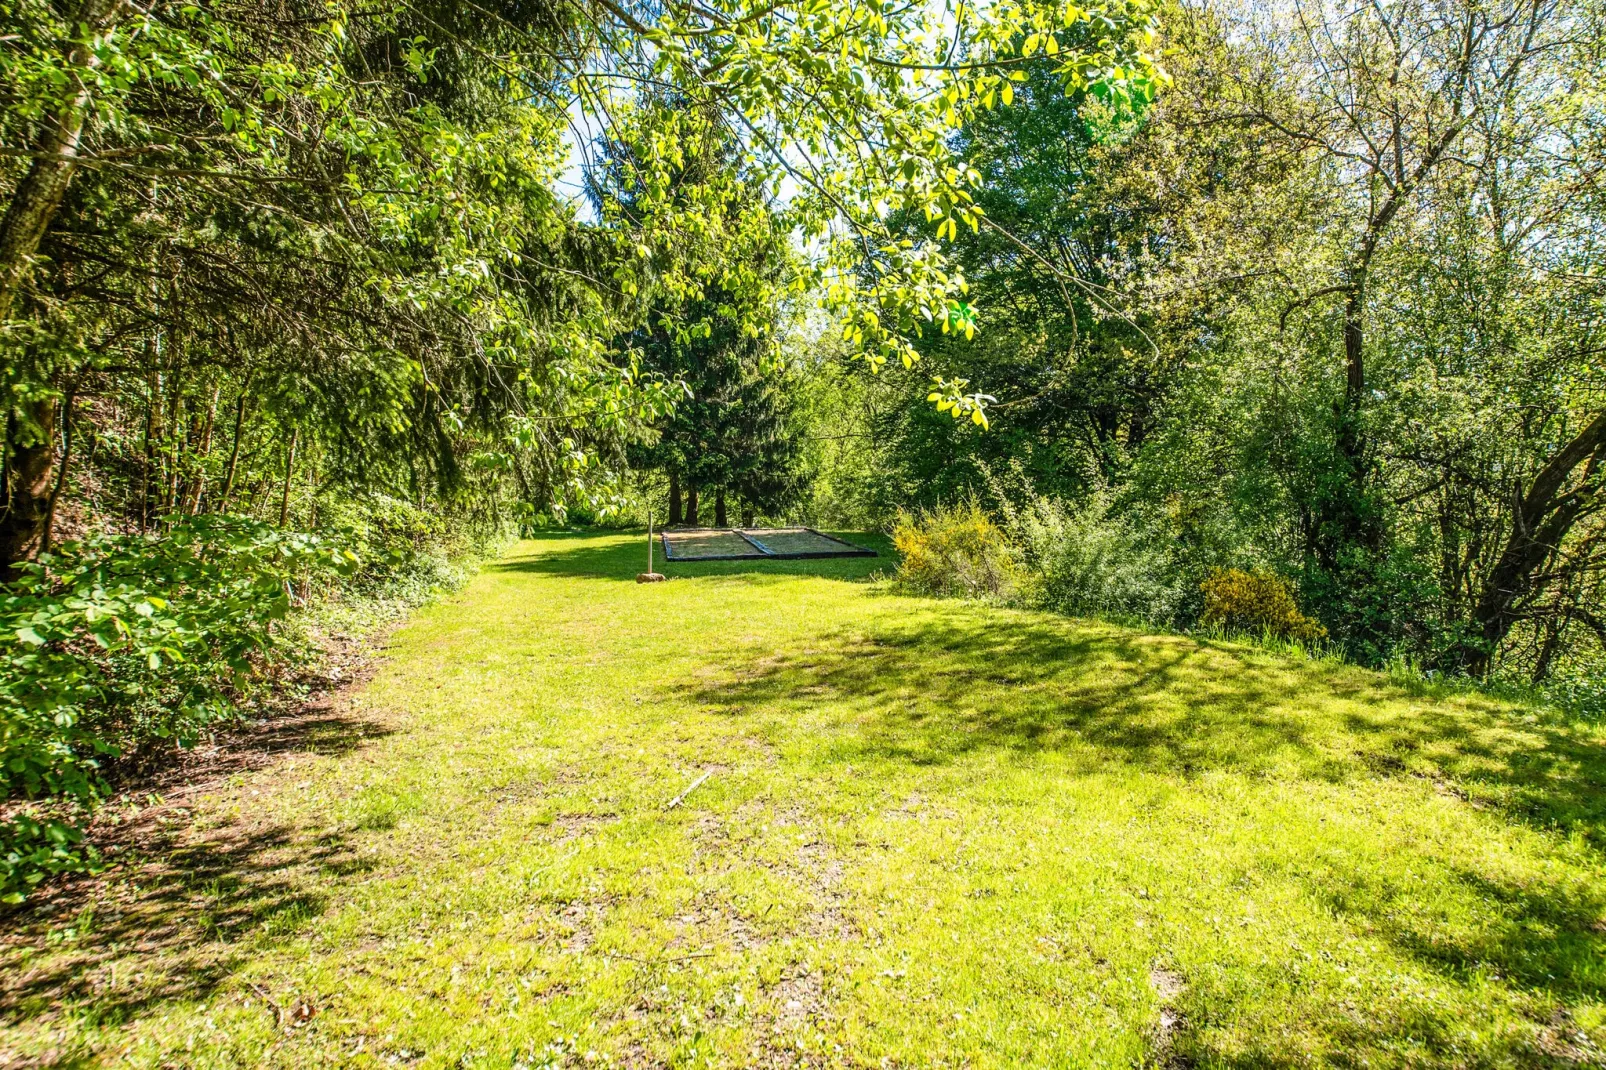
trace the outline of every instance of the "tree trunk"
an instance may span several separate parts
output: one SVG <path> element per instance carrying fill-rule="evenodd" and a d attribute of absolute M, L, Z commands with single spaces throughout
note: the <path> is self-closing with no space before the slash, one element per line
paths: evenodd
<path fill-rule="evenodd" d="M 201 436 L 201 441 L 197 456 L 200 462 L 197 466 L 193 484 L 188 493 L 188 502 L 185 512 L 192 516 L 198 515 L 206 481 L 205 461 L 210 457 L 213 440 L 216 412 L 221 389 L 220 384 L 214 390 L 205 418 Z"/>
<path fill-rule="evenodd" d="M 28 276 L 40 242 L 60 206 L 77 165 L 78 148 L 91 101 L 91 91 L 86 80 L 76 76 L 55 113 L 46 119 L 42 134 L 34 146 L 34 160 L 18 184 L 0 224 L 0 323 L 9 319 L 16 298 Z M 70 72 L 85 72 L 100 63 L 92 39 L 105 29 L 120 0 L 85 0 L 73 21 L 86 28 L 91 41 L 76 43 L 66 60 Z"/>
<path fill-rule="evenodd" d="M 171 397 L 168 407 L 167 443 L 169 455 L 167 459 L 167 476 L 162 505 L 163 512 L 170 515 L 182 511 L 181 474 L 183 465 L 190 450 L 190 433 L 187 423 L 187 410 L 183 372 L 185 360 L 185 337 L 182 331 L 174 329 L 169 335 L 169 359 L 172 370 L 169 379 L 169 390 Z M 177 302 L 173 301 L 174 312 L 178 315 Z"/>
<path fill-rule="evenodd" d="M 140 507 L 140 532 L 145 532 L 150 528 L 153 511 L 152 504 L 152 492 L 156 461 L 156 432 L 158 421 L 158 407 L 160 396 L 160 373 L 154 370 L 155 344 L 154 339 L 147 339 L 147 367 L 151 369 L 147 374 L 147 403 L 144 433 L 144 452 L 142 464 Z"/>
<path fill-rule="evenodd" d="M 676 526 L 682 524 L 682 512 L 681 491 L 678 473 L 672 470 L 669 474 L 669 493 L 667 526 Z"/>
<path fill-rule="evenodd" d="M 185 407 L 177 375 L 173 377 L 173 398 L 168 408 L 169 424 L 167 431 L 167 441 L 169 452 L 165 485 L 162 497 L 162 512 L 169 515 L 179 509 L 180 467 L 183 458 L 187 435 L 184 425 Z"/>
<path fill-rule="evenodd" d="M 286 458 L 286 468 L 282 492 L 278 526 L 282 529 L 287 526 L 289 511 L 289 504 L 299 430 L 295 429 L 292 433 L 288 446 Z"/>
<path fill-rule="evenodd" d="M 1481 643 L 1463 645 L 1461 660 L 1468 673 L 1481 676 L 1487 673 L 1493 654 L 1517 620 L 1519 603 L 1533 591 L 1533 573 L 1554 553 L 1599 489 L 1594 484 L 1599 467 L 1606 458 L 1606 414 L 1599 415 L 1538 472 L 1513 514 L 1512 528 L 1498 560 L 1485 581 L 1473 615 Z M 1582 479 L 1564 492 L 1564 487 L 1580 464 L 1586 466 Z"/>
<path fill-rule="evenodd" d="M 24 419 L 20 424 L 15 411 L 7 419 L 8 448 L 7 493 L 4 513 L 0 515 L 0 581 L 9 580 L 15 565 L 27 559 L 38 544 L 48 511 L 53 484 L 58 401 L 53 397 L 33 399 L 18 407 Z"/>
<path fill-rule="evenodd" d="M 1561 637 L 1567 626 L 1571 621 L 1571 614 L 1567 613 L 1559 620 L 1553 617 L 1548 621 L 1543 640 L 1530 676 L 1530 682 L 1536 686 L 1544 683 L 1549 676 L 1550 670 L 1555 657 L 1561 645 Z"/>
<path fill-rule="evenodd" d="M 694 485 L 688 485 L 686 491 L 686 504 L 684 522 L 687 526 L 696 527 L 700 525 L 698 488 Z"/>
<path fill-rule="evenodd" d="M 1362 268 L 1352 273 L 1351 286 L 1345 302 L 1343 326 L 1343 337 L 1346 367 L 1346 388 L 1341 410 L 1338 416 L 1337 441 L 1338 450 L 1348 468 L 1347 474 L 1357 496 L 1363 493 L 1365 484 L 1364 447 L 1361 430 L 1362 409 L 1365 401 L 1364 328 L 1364 310 L 1366 270 Z"/>
<path fill-rule="evenodd" d="M 722 528 L 729 527 L 728 521 L 725 489 L 721 487 L 716 490 L 715 509 L 715 526 Z"/>
<path fill-rule="evenodd" d="M 1368 478 L 1364 426 L 1366 396 L 1364 307 L 1366 296 L 1367 267 L 1363 266 L 1351 270 L 1344 308 L 1342 329 L 1346 376 L 1344 397 L 1335 414 L 1335 444 L 1343 469 L 1343 483 L 1333 488 L 1331 498 L 1318 521 L 1327 531 L 1321 555 L 1324 565 L 1330 569 L 1336 566 L 1341 550 L 1346 546 L 1376 547 L 1380 533 L 1366 503 Z"/>
<path fill-rule="evenodd" d="M 1367 448 L 1364 431 L 1367 396 L 1365 365 L 1365 310 L 1369 251 L 1349 270 L 1347 280 L 1341 291 L 1344 295 L 1342 334 L 1345 366 L 1345 387 L 1342 399 L 1333 404 L 1334 479 L 1322 484 L 1301 519 L 1306 549 L 1324 572 L 1335 573 L 1343 568 L 1346 548 L 1377 549 L 1383 542 L 1384 531 L 1377 502 L 1370 500 Z"/>
<path fill-rule="evenodd" d="M 1365 386 L 1364 351 L 1364 308 L 1368 269 L 1366 264 L 1351 270 L 1344 312 L 1343 333 L 1346 367 L 1346 406 L 1358 407 L 1363 398 Z"/>
<path fill-rule="evenodd" d="M 39 552 L 48 552 L 52 546 L 54 525 L 59 501 L 68 475 L 73 445 L 73 412 L 76 389 L 69 387 L 65 394 L 61 409 L 62 417 L 62 452 L 55 479 L 46 510 L 40 537 Z"/>
<path fill-rule="evenodd" d="M 248 376 L 245 384 L 243 384 L 237 401 L 232 444 L 224 486 L 217 508 L 220 513 L 226 512 L 234 489 L 241 446 L 241 438 L 247 398 L 246 389 L 250 381 Z"/>
<path fill-rule="evenodd" d="M 744 501 L 741 515 L 742 523 L 744 528 L 752 528 L 755 523 L 755 514 L 753 504 Z"/>

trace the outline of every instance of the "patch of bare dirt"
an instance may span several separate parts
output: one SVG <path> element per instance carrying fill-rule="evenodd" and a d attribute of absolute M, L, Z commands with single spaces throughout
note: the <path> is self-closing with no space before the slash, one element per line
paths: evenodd
<path fill-rule="evenodd" d="M 665 946 L 665 952 L 691 953 L 711 948 L 722 939 L 738 952 L 745 952 L 761 946 L 765 941 L 754 929 L 750 922 L 736 909 L 712 895 L 704 893 L 691 902 L 685 910 L 670 919 L 675 931 Z"/>
<path fill-rule="evenodd" d="M 1540 1029 L 1535 1046 L 1543 1054 L 1562 1063 L 1595 1067 L 1606 1066 L 1606 1051 L 1599 1047 L 1585 1031 L 1581 1029 L 1565 1009 L 1559 1007 L 1552 1016 L 1550 1022 Z"/>
<path fill-rule="evenodd" d="M 576 954 L 584 954 L 595 942 L 595 931 L 601 924 L 609 904 L 604 901 L 591 902 L 585 901 L 575 901 L 566 905 L 558 914 L 561 931 L 560 939 L 565 951 Z"/>
<path fill-rule="evenodd" d="M 807 917 L 806 934 L 814 938 L 852 940 L 860 935 L 858 928 L 842 913 L 844 864 L 834 851 L 818 840 L 801 844 L 796 851 L 797 865 L 795 873 L 811 888 L 814 907 Z"/>
<path fill-rule="evenodd" d="M 1167 1070 L 1184 1070 L 1193 1064 L 1176 1049 L 1176 1038 L 1186 1026 L 1186 1022 L 1176 1005 L 1187 984 L 1181 975 L 1158 963 L 1150 968 L 1149 981 L 1160 1002 L 1160 1013 L 1151 1038 L 1155 1064 Z"/>
<path fill-rule="evenodd" d="M 823 973 L 803 962 L 788 969 L 775 984 L 768 986 L 753 1025 L 754 1047 L 747 1065 L 768 1068 L 812 1068 L 827 1065 L 819 1049 L 818 1034 L 831 1020 L 829 998 L 825 992 Z"/>
<path fill-rule="evenodd" d="M 592 836 L 603 826 L 617 822 L 620 818 L 614 813 L 557 814 L 546 826 L 554 844 L 560 846 Z"/>

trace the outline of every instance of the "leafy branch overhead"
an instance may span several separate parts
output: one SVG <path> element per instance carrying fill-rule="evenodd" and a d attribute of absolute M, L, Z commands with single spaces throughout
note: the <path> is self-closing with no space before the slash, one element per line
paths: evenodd
<path fill-rule="evenodd" d="M 1067 90 L 1135 101 L 1151 99 L 1162 77 L 1154 64 L 1154 16 L 1143 3 L 916 6 L 870 3 L 673 4 L 652 11 L 610 2 L 539 7 L 456 4 L 325 5 L 279 15 L 249 3 L 131 5 L 120 0 L 91 0 L 73 13 L 25 0 L 12 9 L 19 31 L 0 53 L 7 85 L 7 142 L 34 146 L 10 158 L 18 173 L 0 247 L 0 315 L 7 315 L 41 254 L 62 269 L 84 250 L 54 248 L 46 233 L 74 180 L 111 206 L 143 188 L 147 199 L 181 198 L 199 215 L 233 214 L 348 271 L 348 291 L 419 334 L 404 350 L 440 349 L 441 316 L 479 362 L 513 367 L 555 353 L 566 389 L 588 400 L 553 407 L 590 424 L 614 377 L 605 344 L 640 311 L 650 288 L 690 295 L 712 281 L 738 295 L 772 286 L 709 254 L 723 244 L 717 209 L 742 182 L 770 188 L 783 226 L 812 251 L 806 269 L 784 283 L 795 292 L 817 292 L 873 366 L 918 359 L 912 342 L 929 326 L 975 328 L 963 281 L 938 244 L 985 221 L 974 195 L 979 176 L 953 156 L 951 135 L 980 111 L 1008 104 L 1031 56 L 1050 55 Z M 570 151 L 627 129 L 640 191 L 627 226 L 606 229 L 584 267 L 541 255 L 574 231 L 574 218 L 556 190 Z M 686 148 L 715 126 L 742 146 L 740 174 L 702 183 L 691 197 L 677 174 Z M 893 237 L 884 222 L 891 211 L 920 211 L 932 232 L 918 243 Z M 297 314 L 293 328 L 336 350 L 356 341 L 317 316 Z M 530 298 L 556 272 L 574 296 L 555 316 Z M 548 404 L 515 389 L 505 400 L 516 412 Z M 669 93 L 682 103 L 672 111 L 642 108 L 643 100 Z M 40 279 L 28 300 L 59 312 Z M 11 338 L 25 343 L 32 314 L 11 325 Z M 973 395 L 948 398 L 969 413 L 983 403 Z M 420 367 L 402 385 L 428 381 Z"/>

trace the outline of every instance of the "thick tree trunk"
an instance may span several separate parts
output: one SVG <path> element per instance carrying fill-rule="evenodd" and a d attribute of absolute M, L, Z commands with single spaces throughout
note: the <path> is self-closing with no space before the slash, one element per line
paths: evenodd
<path fill-rule="evenodd" d="M 1346 371 L 1346 385 L 1342 411 L 1340 415 L 1337 442 L 1340 453 L 1349 467 L 1348 474 L 1358 498 L 1364 491 L 1366 482 L 1365 447 L 1362 431 L 1363 410 L 1366 400 L 1365 345 L 1365 308 L 1368 267 L 1363 265 L 1350 271 L 1349 286 L 1344 306 L 1343 335 Z"/>
<path fill-rule="evenodd" d="M 13 304 L 27 278 L 40 243 L 62 201 L 78 162 L 78 150 L 92 95 L 87 80 L 76 77 L 54 114 L 48 117 L 34 148 L 34 160 L 15 189 L 0 226 L 0 323 L 10 318 Z M 85 0 L 73 22 L 86 27 L 91 38 L 105 29 L 121 0 Z M 83 72 L 99 65 L 96 50 L 88 42 L 75 45 L 68 57 L 69 70 Z"/>
<path fill-rule="evenodd" d="M 687 526 L 696 527 L 700 525 L 700 517 L 698 488 L 694 485 L 688 485 L 686 492 L 686 504 L 684 522 Z"/>
<path fill-rule="evenodd" d="M 1565 446 L 1537 474 L 1514 512 L 1512 528 L 1494 568 L 1485 580 L 1473 616 L 1481 642 L 1463 647 L 1462 662 L 1469 673 L 1480 676 L 1487 673 L 1494 652 L 1516 622 L 1520 603 L 1533 592 L 1533 575 L 1555 552 L 1598 490 L 1596 476 L 1606 456 L 1606 414 L 1601 414 Z M 1583 478 L 1564 491 L 1579 465 L 1585 466 Z"/>
<path fill-rule="evenodd" d="M 1366 298 L 1367 270 L 1364 266 L 1351 271 L 1343 317 L 1343 341 L 1346 375 L 1344 396 L 1336 415 L 1335 443 L 1344 471 L 1345 485 L 1333 488 L 1336 499 L 1330 502 L 1325 519 L 1330 528 L 1325 555 L 1329 568 L 1335 564 L 1341 547 L 1345 545 L 1374 546 L 1378 540 L 1366 506 L 1368 475 L 1363 421 L 1366 398 L 1364 307 Z"/>
<path fill-rule="evenodd" d="M 1351 271 L 1344 309 L 1343 334 L 1346 368 L 1346 405 L 1357 407 L 1363 399 L 1365 387 L 1364 346 L 1364 309 L 1368 268 L 1362 266 Z"/>
<path fill-rule="evenodd" d="M 1345 548 L 1375 549 L 1382 543 L 1383 529 L 1376 505 L 1369 500 L 1369 464 L 1364 430 L 1367 393 L 1365 359 L 1365 307 L 1368 270 L 1363 256 L 1361 264 L 1349 269 L 1347 282 L 1340 290 L 1344 295 L 1342 334 L 1345 368 L 1345 388 L 1342 398 L 1333 405 L 1336 479 L 1324 485 L 1302 522 L 1306 529 L 1306 548 L 1324 571 L 1335 572 L 1343 567 Z"/>
<path fill-rule="evenodd" d="M 34 400 L 19 406 L 20 413 L 13 413 L 7 420 L 9 447 L 7 490 L 4 512 L 0 516 L 0 580 L 9 580 L 16 564 L 28 559 L 37 547 L 49 507 L 55 472 L 55 442 L 59 403 L 53 396 Z"/>
<path fill-rule="evenodd" d="M 725 489 L 721 487 L 716 490 L 715 509 L 715 526 L 723 528 L 729 526 L 728 521 Z"/>
<path fill-rule="evenodd" d="M 681 491 L 678 474 L 672 470 L 669 475 L 669 494 L 667 526 L 676 526 L 682 524 L 682 512 Z"/>

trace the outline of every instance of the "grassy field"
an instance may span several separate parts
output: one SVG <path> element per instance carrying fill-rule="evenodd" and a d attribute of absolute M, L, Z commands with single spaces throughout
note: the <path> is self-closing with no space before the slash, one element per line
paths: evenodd
<path fill-rule="evenodd" d="M 1422 695 L 1353 668 L 1038 614 L 900 597 L 868 575 L 888 560 L 668 564 L 669 584 L 635 585 L 644 557 L 640 536 L 554 536 L 530 542 L 395 633 L 378 676 L 299 728 L 263 762 L 130 817 L 151 830 L 145 863 L 124 865 L 96 890 L 11 921 L 0 967 L 0 1065 L 248 1066 L 1489 1066 L 1600 1065 L 1606 1040 L 1606 753 L 1601 730 L 1560 725 L 1483 697 Z"/>

